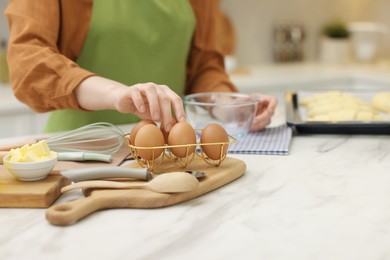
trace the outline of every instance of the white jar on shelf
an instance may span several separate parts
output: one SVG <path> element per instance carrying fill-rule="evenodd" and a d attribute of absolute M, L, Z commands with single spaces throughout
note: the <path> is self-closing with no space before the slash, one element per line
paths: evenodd
<path fill-rule="evenodd" d="M 352 43 L 355 57 L 357 61 L 369 62 L 374 61 L 378 53 L 378 49 L 380 41 L 382 35 L 388 33 L 388 28 L 384 25 L 379 23 L 369 22 L 355 22 L 349 24 L 348 28 L 351 33 L 352 39 Z"/>

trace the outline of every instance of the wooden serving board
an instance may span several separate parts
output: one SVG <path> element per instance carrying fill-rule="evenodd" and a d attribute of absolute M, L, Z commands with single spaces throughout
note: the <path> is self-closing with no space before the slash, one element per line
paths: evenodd
<path fill-rule="evenodd" d="M 27 182 L 19 181 L 2 165 L 0 165 L 0 207 L 7 208 L 48 208 L 61 194 L 61 188 L 71 183 L 70 181 L 58 173 L 54 172 L 50 173 L 48 177 L 39 181 Z"/>
<path fill-rule="evenodd" d="M 204 171 L 207 176 L 199 180 L 200 182 L 198 188 L 190 192 L 170 194 L 153 192 L 148 190 L 133 189 L 111 190 L 107 189 L 85 190 L 84 194 L 88 197 L 52 206 L 46 212 L 46 218 L 51 224 L 63 226 L 73 224 L 92 213 L 102 209 L 115 208 L 159 208 L 174 205 L 191 199 L 216 189 L 242 176 L 246 170 L 246 166 L 244 162 L 238 159 L 232 158 L 225 158 L 221 165 L 217 167 L 207 164 L 201 158 L 196 158 L 185 170 L 191 170 Z M 179 171 L 184 169 L 174 166 L 171 163 L 158 170 L 167 171 Z"/>

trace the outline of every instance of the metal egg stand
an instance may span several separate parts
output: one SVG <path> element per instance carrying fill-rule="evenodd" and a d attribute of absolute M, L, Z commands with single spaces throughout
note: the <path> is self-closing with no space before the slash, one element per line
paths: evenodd
<path fill-rule="evenodd" d="M 127 134 L 125 134 L 125 139 L 129 147 L 132 156 L 138 163 L 141 167 L 146 168 L 150 171 L 154 171 L 158 169 L 163 163 L 165 159 L 168 159 L 171 163 L 180 168 L 185 168 L 194 160 L 195 156 L 199 157 L 206 163 L 218 167 L 223 161 L 226 157 L 228 151 L 224 152 L 224 147 L 234 143 L 237 141 L 232 135 L 228 135 L 229 141 L 225 142 L 203 143 L 198 142 L 190 144 L 176 145 L 170 145 L 166 144 L 162 146 L 144 147 L 132 145 L 129 137 L 130 133 Z M 210 146 L 213 145 L 220 145 L 220 154 L 219 159 L 215 160 L 208 157 L 203 151 L 202 146 Z M 143 159 L 138 153 L 137 150 L 152 150 L 152 159 L 150 160 Z M 171 148 L 186 148 L 186 152 L 184 157 L 177 156 L 172 152 Z M 155 156 L 156 150 L 163 149 L 163 152 L 157 156 Z M 195 147 L 195 151 L 191 153 L 190 151 L 192 147 Z M 202 129 L 195 129 L 196 132 Z"/>

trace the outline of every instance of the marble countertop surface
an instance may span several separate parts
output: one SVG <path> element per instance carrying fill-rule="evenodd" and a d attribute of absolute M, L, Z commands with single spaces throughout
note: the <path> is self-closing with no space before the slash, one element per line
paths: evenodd
<path fill-rule="evenodd" d="M 61 227 L 50 225 L 45 218 L 45 209 L 12 209 L 0 208 L 0 259 L 173 259 L 253 259 L 282 260 L 286 259 L 309 260 L 349 259 L 358 260 L 390 259 L 390 140 L 389 136 L 337 135 L 306 135 L 293 137 L 288 155 L 229 155 L 244 161 L 247 166 L 247 173 L 237 180 L 217 190 L 178 205 L 157 209 L 111 209 L 99 211 L 71 226 Z M 386 70 L 372 72 L 352 67 L 349 73 L 330 69 L 333 79 L 338 72 L 341 78 L 358 76 L 361 80 L 370 76 L 387 82 Z M 55 203 L 59 203 L 83 197 L 80 191 L 75 191 L 62 195 Z M 285 122 L 283 106 L 279 106 L 273 126 Z M 270 68 L 267 78 L 265 73 L 262 83 L 277 77 Z M 253 81 L 240 82 L 251 90 Z M 16 140 L 17 139 L 0 139 L 0 144 Z M 252 74 L 255 78 L 264 72 L 260 72 Z M 312 70 L 308 64 L 307 71 Z"/>
<path fill-rule="evenodd" d="M 247 172 L 243 177 L 219 189 L 184 203 L 160 209 L 110 209 L 97 212 L 71 226 L 62 227 L 50 225 L 45 218 L 45 209 L 0 209 L 0 259 L 171 259 L 296 259 L 301 260 L 310 259 L 327 260 L 332 259 L 375 260 L 390 259 L 390 138 L 385 136 L 316 135 L 293 136 L 289 155 L 229 155 L 244 161 L 247 165 Z M 56 203 L 64 202 L 82 197 L 79 190 L 62 195 Z"/>

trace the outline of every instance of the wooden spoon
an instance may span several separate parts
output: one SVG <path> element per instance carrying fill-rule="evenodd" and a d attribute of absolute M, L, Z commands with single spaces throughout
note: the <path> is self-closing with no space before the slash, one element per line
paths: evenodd
<path fill-rule="evenodd" d="M 97 180 L 91 181 L 84 181 L 71 184 L 62 188 L 60 192 L 64 192 L 79 188 L 96 188 L 119 189 L 147 189 L 155 192 L 164 193 L 178 193 L 191 191 L 197 188 L 199 184 L 199 182 L 196 177 L 190 174 L 181 172 L 171 172 L 159 175 L 148 182 L 141 182 L 129 183 L 110 181 L 101 181 Z"/>

